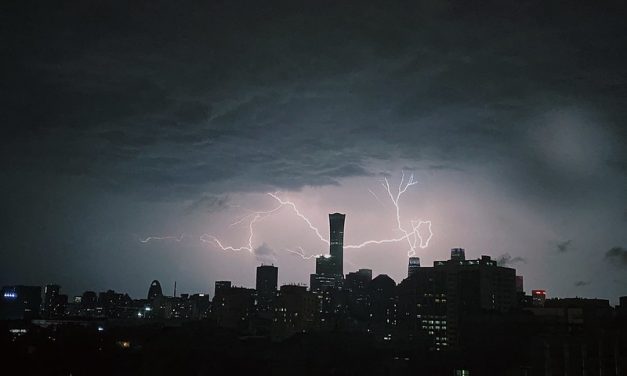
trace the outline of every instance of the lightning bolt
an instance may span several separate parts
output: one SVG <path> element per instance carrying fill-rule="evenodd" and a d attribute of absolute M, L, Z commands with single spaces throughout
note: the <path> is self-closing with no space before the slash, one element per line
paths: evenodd
<path fill-rule="evenodd" d="M 396 213 L 397 228 L 405 235 L 398 240 L 406 239 L 409 247 L 408 256 L 414 256 L 416 253 L 416 242 L 421 241 L 417 246 L 423 249 L 427 247 L 429 242 L 433 235 L 431 228 L 431 221 L 421 221 L 411 220 L 410 224 L 412 228 L 411 232 L 404 229 L 401 221 L 399 201 L 401 197 L 407 190 L 410 187 L 419 183 L 413 179 L 415 175 L 411 174 L 407 182 L 405 182 L 405 174 L 402 170 L 402 175 L 396 194 L 394 195 L 388 180 L 385 178 L 382 184 L 395 207 Z M 422 237 L 419 230 L 423 224 L 428 225 L 429 236 L 425 241 Z"/>
<path fill-rule="evenodd" d="M 207 234 L 203 234 L 200 238 L 201 242 L 208 243 L 213 242 L 224 251 L 242 251 L 244 250 L 254 254 L 253 240 L 254 234 L 254 224 L 277 211 L 283 207 L 283 203 L 273 209 L 266 211 L 262 211 L 254 212 L 229 225 L 234 226 L 243 222 L 248 218 L 252 218 L 249 223 L 249 233 L 248 240 L 248 244 L 240 247 L 226 246 L 215 236 Z"/>
<path fill-rule="evenodd" d="M 307 260 L 321 256 L 325 256 L 325 254 L 314 254 L 306 255 L 306 253 L 302 247 L 298 247 L 298 251 L 293 250 L 289 249 L 285 249 L 285 251 L 299 256 L 304 260 Z"/>
<path fill-rule="evenodd" d="M 185 234 L 181 234 L 180 236 L 151 236 L 138 240 L 142 243 L 148 243 L 152 241 L 159 240 L 173 240 L 177 242 L 181 242 L 185 236 Z"/>
<path fill-rule="evenodd" d="M 268 193 L 268 195 L 278 201 L 282 206 L 285 205 L 290 206 L 296 214 L 298 216 L 306 222 L 309 227 L 317 236 L 321 241 L 328 245 L 330 244 L 329 240 L 325 238 L 321 235 L 319 230 L 314 226 L 308 218 L 299 211 L 294 203 L 290 201 L 285 201 L 279 198 L 276 194 Z"/>
<path fill-rule="evenodd" d="M 388 179 L 384 178 L 382 184 L 395 208 L 396 220 L 396 228 L 402 235 L 394 238 L 378 240 L 368 240 L 358 244 L 345 245 L 344 249 L 358 249 L 368 246 L 406 241 L 409 247 L 408 256 L 415 256 L 417 248 L 427 248 L 433 235 L 431 221 L 417 220 L 413 219 L 408 222 L 412 230 L 406 230 L 402 222 L 400 200 L 411 186 L 418 184 L 413 174 L 405 182 L 405 173 L 402 172 L 401 180 L 398 187 L 394 193 Z M 226 245 L 216 236 L 208 234 L 200 235 L 200 242 L 214 244 L 224 251 L 247 251 L 254 254 L 253 240 L 255 235 L 255 224 L 284 207 L 288 207 L 307 224 L 308 228 L 317 236 L 319 240 L 328 246 L 330 244 L 329 239 L 325 238 L 317 227 L 311 222 L 307 216 L 300 211 L 294 202 L 282 199 L 276 193 L 266 193 L 280 204 L 269 211 L 254 211 L 234 222 L 229 226 L 235 226 L 248 221 L 248 240 L 246 244 L 238 247 Z M 323 255 L 319 254 L 308 255 L 301 246 L 296 250 L 284 249 L 288 252 L 300 256 L 304 261 Z M 147 243 L 153 240 L 175 240 L 181 242 L 183 235 L 179 237 L 169 236 L 160 237 L 154 236 L 139 240 L 143 243 Z M 420 229 L 426 227 L 429 235 L 423 238 Z M 369 189 L 368 190 L 382 205 L 383 203 L 373 191 Z"/>

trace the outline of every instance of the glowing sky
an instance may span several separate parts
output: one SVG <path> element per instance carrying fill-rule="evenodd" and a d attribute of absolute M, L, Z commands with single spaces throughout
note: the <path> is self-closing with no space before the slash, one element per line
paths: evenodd
<path fill-rule="evenodd" d="M 416 250 L 424 265 L 447 258 L 451 247 L 465 247 L 467 257 L 493 256 L 525 277 L 525 289 L 546 288 L 549 295 L 617 298 L 627 284 L 627 54 L 626 7 L 619 2 L 564 5 L 557 1 L 431 1 L 409 6 L 386 1 L 379 4 L 194 2 L 80 2 L 72 6 L 5 4 L 2 37 L 2 131 L 0 284 L 61 284 L 69 294 L 112 288 L 142 298 L 153 279 L 158 279 L 168 294 L 175 280 L 182 292 L 212 291 L 214 280 L 228 279 L 239 285 L 254 286 L 254 269 L 261 261 L 279 265 L 279 281 L 307 283 L 315 264 L 285 250 L 303 247 L 307 254 L 327 253 L 326 245 L 286 206 L 255 224 L 254 252 L 226 252 L 199 237 L 211 233 L 235 248 L 248 245 L 248 222 L 230 225 L 253 211 L 272 210 L 278 202 L 265 193 L 277 192 L 282 199 L 291 200 L 327 238 L 329 212 L 347 213 L 345 245 L 400 236 L 394 207 L 381 184 L 385 177 L 395 187 L 403 171 L 418 181 L 399 200 L 401 221 L 431 220 L 434 235 L 427 248 Z M 408 245 L 403 242 L 345 250 L 345 272 L 367 267 L 400 281 L 406 274 Z M 142 243 L 148 236 L 175 237 Z"/>

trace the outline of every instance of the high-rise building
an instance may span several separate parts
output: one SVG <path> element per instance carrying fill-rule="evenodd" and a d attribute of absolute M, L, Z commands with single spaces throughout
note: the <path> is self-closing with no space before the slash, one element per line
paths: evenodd
<path fill-rule="evenodd" d="M 316 268 L 315 273 L 321 275 L 333 276 L 336 275 L 336 265 L 335 260 L 332 256 L 326 255 L 322 255 L 317 257 L 316 258 Z"/>
<path fill-rule="evenodd" d="M 281 336 L 287 336 L 287 335 L 308 330 L 312 327 L 317 310 L 318 304 L 317 300 L 313 293 L 307 291 L 306 286 L 294 285 L 285 285 L 280 288 L 276 305 L 277 307 L 274 317 L 275 332 Z"/>
<path fill-rule="evenodd" d="M 523 276 L 516 276 L 515 278 L 516 288 L 516 292 L 519 293 L 524 293 L 524 283 Z"/>
<path fill-rule="evenodd" d="M 392 278 L 385 274 L 381 274 L 372 279 L 368 287 L 369 291 L 371 329 L 380 334 L 384 334 L 384 338 L 391 339 L 392 329 L 396 327 L 397 323 L 398 305 L 396 293 L 396 283 Z"/>
<path fill-rule="evenodd" d="M 262 265 L 257 267 L 256 272 L 256 287 L 258 303 L 257 307 L 259 311 L 266 312 L 271 310 L 276 299 L 278 279 L 278 268 L 272 265 Z"/>
<path fill-rule="evenodd" d="M 60 289 L 59 285 L 50 284 L 44 287 L 44 296 L 42 314 L 49 317 L 52 313 L 53 306 L 58 298 Z"/>
<path fill-rule="evenodd" d="M 93 291 L 85 291 L 82 296 L 81 303 L 83 307 L 88 308 L 95 308 L 97 305 L 97 294 Z"/>
<path fill-rule="evenodd" d="M 314 273 L 310 275 L 310 291 L 317 292 L 321 292 L 330 288 L 335 288 L 339 286 L 339 278 L 334 275 Z"/>
<path fill-rule="evenodd" d="M 537 289 L 539 290 L 532 290 L 532 305 L 535 307 L 544 307 L 546 299 L 546 290 L 541 290 Z"/>
<path fill-rule="evenodd" d="M 344 236 L 345 214 L 335 213 L 329 214 L 330 230 L 330 253 L 331 257 L 334 261 L 335 274 L 343 276 L 343 242 Z"/>
<path fill-rule="evenodd" d="M 152 300 L 159 297 L 162 297 L 163 295 L 161 286 L 158 280 L 154 280 L 151 284 L 149 289 L 147 298 L 148 300 Z"/>
<path fill-rule="evenodd" d="M 372 269 L 360 269 L 356 272 L 351 272 L 346 275 L 345 287 L 354 290 L 360 290 L 365 289 L 372 280 Z"/>
<path fill-rule="evenodd" d="M 357 320 L 366 321 L 368 317 L 370 305 L 370 296 L 368 288 L 372 280 L 372 269 L 360 269 L 356 272 L 347 273 L 344 285 L 344 289 L 348 291 L 348 307 L 351 317 Z"/>
<path fill-rule="evenodd" d="M 464 261 L 465 259 L 465 249 L 461 248 L 452 248 L 451 251 L 451 255 L 450 259 L 456 261 Z"/>
<path fill-rule="evenodd" d="M 231 287 L 231 281 L 215 281 L 215 285 L 214 296 L 217 296 L 222 294 L 228 291 Z"/>
<path fill-rule="evenodd" d="M 310 290 L 320 292 L 332 287 L 336 288 L 342 286 L 343 276 L 343 242 L 345 215 L 338 213 L 329 214 L 330 232 L 330 254 L 316 257 L 316 273 L 310 275 Z"/>
<path fill-rule="evenodd" d="M 410 330 L 422 330 L 432 337 L 434 350 L 443 349 L 459 344 L 460 332 L 466 318 L 486 312 L 494 312 L 505 313 L 517 307 L 515 269 L 497 266 L 496 261 L 487 256 L 474 260 L 466 260 L 464 250 L 460 248 L 451 249 L 451 259 L 446 261 L 435 261 L 433 267 L 422 267 L 416 270 L 412 278 L 408 278 L 399 285 L 399 295 L 402 317 L 410 322 L 402 323 Z"/>
<path fill-rule="evenodd" d="M 420 268 L 420 258 L 418 257 L 411 257 L 409 258 L 408 267 L 408 277 L 412 277 L 412 275 L 416 273 Z"/>
<path fill-rule="evenodd" d="M 212 310 L 211 314 L 216 321 L 218 325 L 226 327 L 243 329 L 248 328 L 251 323 L 255 309 L 256 291 L 252 289 L 240 287 L 228 287 L 223 286 L 216 290 L 216 294 L 212 302 Z"/>

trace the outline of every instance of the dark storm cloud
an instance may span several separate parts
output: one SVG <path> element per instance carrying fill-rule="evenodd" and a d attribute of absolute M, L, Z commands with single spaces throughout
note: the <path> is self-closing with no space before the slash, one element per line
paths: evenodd
<path fill-rule="evenodd" d="M 572 247 L 572 240 L 568 240 L 561 242 L 557 243 L 557 245 L 556 247 L 558 252 L 560 253 L 564 253 L 569 251 Z"/>
<path fill-rule="evenodd" d="M 198 199 L 194 201 L 185 208 L 186 213 L 192 213 L 198 211 L 205 212 L 211 212 L 223 209 L 227 207 L 229 202 L 229 195 L 203 195 Z"/>
<path fill-rule="evenodd" d="M 605 260 L 610 263 L 614 264 L 621 267 L 627 267 L 627 248 L 621 247 L 613 247 L 605 253 Z"/>
<path fill-rule="evenodd" d="M 152 199 L 200 195 L 204 191 L 260 190 L 269 187 L 297 189 L 305 185 L 336 184 L 339 178 L 369 175 L 367 160 L 397 157 L 442 160 L 428 168 L 462 169 L 465 163 L 486 161 L 498 155 L 502 163 L 514 165 L 521 183 L 544 177 L 543 195 L 561 190 L 563 182 L 527 153 L 519 141 L 524 128 L 504 124 L 522 124 L 553 106 L 578 102 L 607 109 L 608 118 L 623 118 L 618 100 L 627 94 L 623 69 L 627 53 L 613 47 L 627 41 L 619 9 L 574 5 L 567 8 L 542 2 L 500 2 L 480 7 L 463 2 L 425 2 L 410 7 L 391 3 L 373 4 L 356 8 L 347 5 L 319 4 L 276 4 L 199 3 L 180 6 L 163 1 L 130 5 L 122 2 L 90 3 L 64 7 L 47 6 L 23 9 L 14 4 L 8 26 L 14 36 L 5 36 L 5 71 L 12 71 L 1 96 L 7 107 L 5 116 L 8 163 L 40 169 L 52 166 L 57 173 L 83 176 L 102 188 L 117 192 L 138 193 Z M 613 159 L 624 164 L 624 154 Z"/>
<path fill-rule="evenodd" d="M 518 257 L 513 257 L 508 253 L 504 253 L 506 254 L 501 255 L 496 259 L 499 266 L 505 266 L 512 267 L 519 263 L 525 263 L 527 262 L 525 258 L 517 256 Z"/>

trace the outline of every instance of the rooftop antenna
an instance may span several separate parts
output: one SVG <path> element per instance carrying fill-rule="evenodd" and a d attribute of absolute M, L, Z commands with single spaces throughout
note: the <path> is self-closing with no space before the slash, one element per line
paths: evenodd
<path fill-rule="evenodd" d="M 174 281 L 174 297 L 176 297 L 176 281 Z"/>

